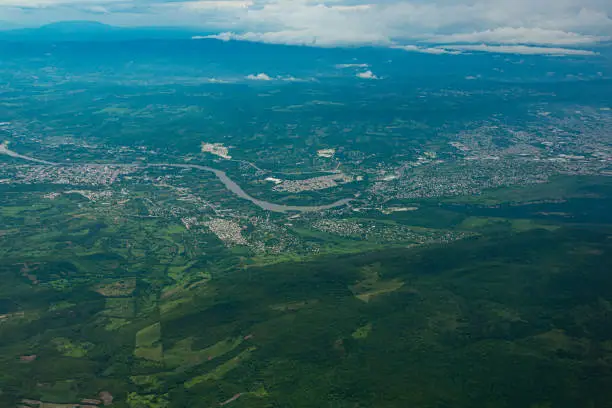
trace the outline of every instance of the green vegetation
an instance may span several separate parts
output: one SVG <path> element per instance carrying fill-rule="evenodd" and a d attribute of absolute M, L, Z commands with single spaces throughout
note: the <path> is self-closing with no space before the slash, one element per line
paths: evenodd
<path fill-rule="evenodd" d="M 7 371 L 0 375 L 2 404 L 15 407 L 21 398 L 35 398 L 47 403 L 68 404 L 95 397 L 102 390 L 111 390 L 116 407 L 160 407 L 215 406 L 231 399 L 232 406 L 302 406 L 325 406 L 329 401 L 386 407 L 437 406 L 443 402 L 458 407 L 604 406 L 612 397 L 606 391 L 590 392 L 611 380 L 606 374 L 591 375 L 594 365 L 607 366 L 612 348 L 607 321 L 612 302 L 607 266 L 612 262 L 608 226 L 544 216 L 528 216 L 521 205 L 509 213 L 503 208 L 454 207 L 431 210 L 424 203 L 419 211 L 376 216 L 372 213 L 330 226 L 385 227 L 425 236 L 443 231 L 470 231 L 462 239 L 419 246 L 413 238 L 384 249 L 384 244 L 296 226 L 290 231 L 305 242 L 319 245 L 320 252 L 252 255 L 248 251 L 219 247 L 213 238 L 205 249 L 188 232 L 169 237 L 162 220 L 136 220 L 116 225 L 110 217 L 96 226 L 72 215 L 85 212 L 68 201 L 48 208 L 43 215 L 56 220 L 41 237 L 27 225 L 39 214 L 21 212 L 21 218 L 3 219 L 9 231 L 24 226 L 18 238 L 5 239 L 0 272 L 4 285 L 0 286 L 0 358 Z M 584 208 L 569 202 L 555 212 L 584 215 Z M 426 223 L 440 223 L 451 222 L 428 229 Z M 600 198 L 605 203 L 607 190 L 601 189 Z"/>
<path fill-rule="evenodd" d="M 373 324 L 369 323 L 367 325 L 359 327 L 358 329 L 353 332 L 351 336 L 355 339 L 357 340 L 362 339 L 366 339 L 370 334 L 372 330 L 372 325 Z"/>
<path fill-rule="evenodd" d="M 609 64 L 604 46 L 597 57 L 546 58 L 535 56 L 431 55 L 379 48 L 320 49 L 315 47 L 284 47 L 277 55 L 250 42 L 176 41 L 23 44 L 0 42 L 0 139 L 3 143 L 0 158 L 0 408 L 60 408 L 87 406 L 122 408 L 302 408 L 612 408 L 612 157 Z M 369 64 L 381 81 L 356 79 L 361 68 L 345 64 Z M 247 81 L 244 76 L 262 71 L 279 80 Z M 314 207 L 346 199 L 341 205 L 325 210 Z M 201 152 L 204 144 L 230 156 Z M 440 65 L 446 57 L 459 63 Z"/>
<path fill-rule="evenodd" d="M 52 342 L 59 352 L 63 355 L 68 357 L 81 358 L 86 356 L 89 351 L 94 347 L 94 343 L 84 342 L 85 343 L 77 342 L 73 342 L 67 338 L 63 338 L 59 337 L 52 340 Z"/>
<path fill-rule="evenodd" d="M 380 271 L 381 265 L 377 264 L 373 265 L 364 266 L 361 271 L 361 279 L 353 285 L 350 285 L 349 288 L 355 297 L 360 300 L 367 303 L 375 297 L 396 291 L 401 288 L 404 284 L 401 280 L 397 279 L 387 280 L 382 280 Z"/>
<path fill-rule="evenodd" d="M 197 376 L 185 383 L 185 387 L 189 389 L 202 382 L 213 380 L 220 380 L 231 371 L 237 368 L 241 364 L 250 358 L 252 352 L 256 350 L 256 347 L 250 347 L 242 352 L 213 369 L 212 371 L 205 374 Z"/>
<path fill-rule="evenodd" d="M 592 196 L 594 190 L 601 189 L 602 186 L 610 186 L 612 182 L 606 177 L 600 177 L 586 176 L 576 177 L 560 176 L 552 179 L 550 183 L 496 189 L 485 191 L 482 195 L 476 196 L 464 196 L 456 198 L 449 198 L 443 201 L 455 203 L 477 204 L 490 206 L 505 203 L 531 203 L 541 201 L 553 201 Z"/>
<path fill-rule="evenodd" d="M 230 352 L 239 346 L 243 341 L 243 337 L 238 337 L 233 339 L 229 338 L 221 341 L 211 346 L 201 350 L 192 350 L 194 338 L 187 338 L 179 341 L 170 349 L 165 352 L 164 356 L 165 362 L 167 367 L 181 367 L 183 370 L 185 366 L 190 366 L 199 364 L 203 362 L 218 358 Z"/>
<path fill-rule="evenodd" d="M 167 408 L 171 406 L 168 400 L 168 394 L 158 395 L 139 395 L 136 393 L 129 393 L 127 397 L 127 403 L 130 408 Z"/>
<path fill-rule="evenodd" d="M 161 326 L 159 322 L 138 331 L 136 334 L 134 355 L 137 357 L 149 360 L 158 361 L 163 361 L 163 350 L 161 342 L 160 344 L 161 332 Z"/>
<path fill-rule="evenodd" d="M 553 230 L 559 228 L 559 225 L 539 223 L 533 220 L 527 219 L 513 219 L 490 217 L 476 217 L 472 216 L 465 219 L 458 227 L 460 229 L 474 230 L 479 231 L 507 229 L 514 232 L 522 232 L 534 229 L 542 229 Z"/>

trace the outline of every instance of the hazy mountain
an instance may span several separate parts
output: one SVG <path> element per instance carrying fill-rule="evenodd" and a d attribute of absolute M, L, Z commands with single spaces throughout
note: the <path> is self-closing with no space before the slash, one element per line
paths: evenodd
<path fill-rule="evenodd" d="M 6 29 L 0 33 L 0 39 L 18 41 L 115 41 L 145 39 L 187 39 L 195 35 L 202 34 L 202 31 L 187 28 L 165 27 L 140 27 L 134 28 L 118 27 L 92 21 L 67 21 L 48 24 L 37 28 Z M 0 31 L 2 26 L 0 23 Z"/>
<path fill-rule="evenodd" d="M 19 25 L 5 20 L 0 20 L 0 31 L 13 30 L 17 29 L 23 27 Z"/>

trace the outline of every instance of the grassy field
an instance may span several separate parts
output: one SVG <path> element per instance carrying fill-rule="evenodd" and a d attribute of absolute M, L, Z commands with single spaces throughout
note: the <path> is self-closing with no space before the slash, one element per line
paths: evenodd
<path fill-rule="evenodd" d="M 135 347 L 134 354 L 136 357 L 154 361 L 163 361 L 163 348 L 160 341 L 161 337 L 161 325 L 159 322 L 138 331 L 135 338 Z"/>

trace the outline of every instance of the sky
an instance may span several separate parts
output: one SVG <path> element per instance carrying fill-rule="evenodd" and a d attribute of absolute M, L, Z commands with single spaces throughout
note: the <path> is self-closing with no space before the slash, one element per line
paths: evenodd
<path fill-rule="evenodd" d="M 288 44 L 304 44 L 321 46 L 370 45 L 404 47 L 408 51 L 435 53 L 454 53 L 469 50 L 520 50 L 553 47 L 557 50 L 576 49 L 591 49 L 599 43 L 609 41 L 612 36 L 612 0 L 193 0 L 0 0 L 0 21 L 6 25 L 35 26 L 51 22 L 70 20 L 93 20 L 120 26 L 181 26 L 200 29 L 204 32 L 215 32 L 215 38 L 226 40 L 244 40 Z"/>

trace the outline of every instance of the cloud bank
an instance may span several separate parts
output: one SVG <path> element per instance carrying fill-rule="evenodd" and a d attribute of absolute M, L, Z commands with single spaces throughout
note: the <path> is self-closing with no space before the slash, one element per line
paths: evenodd
<path fill-rule="evenodd" d="M 401 46 L 395 46 L 394 48 L 400 49 L 411 52 L 418 52 L 422 53 L 438 55 L 445 54 L 453 54 L 451 55 L 461 54 L 461 51 L 457 50 L 447 49 L 443 47 L 427 47 L 412 45 L 405 45 Z"/>
<path fill-rule="evenodd" d="M 446 46 L 452 50 L 484 52 L 510 54 L 535 55 L 564 56 L 574 55 L 579 56 L 588 56 L 597 55 L 595 51 L 563 48 L 549 47 L 542 47 L 519 45 L 493 45 L 481 44 L 479 45 L 468 45 Z"/>
<path fill-rule="evenodd" d="M 464 33 L 456 33 L 448 35 L 440 35 L 432 37 L 428 41 L 434 43 L 478 43 L 501 44 L 527 44 L 550 45 L 561 45 L 568 46 L 575 45 L 592 44 L 610 40 L 610 36 L 599 36 L 595 35 L 581 34 L 559 30 L 547 30 L 540 28 L 524 28 L 502 27 L 478 32 Z"/>
<path fill-rule="evenodd" d="M 352 45 L 407 46 L 404 50 L 434 54 L 454 53 L 458 48 L 440 47 L 425 44 L 449 45 L 534 46 L 585 48 L 603 41 L 609 41 L 612 36 L 612 1 L 608 0 L 331 0 L 65 0 L 0 0 L 0 20 L 15 22 L 25 25 L 36 25 L 66 19 L 95 20 L 110 24 L 128 26 L 163 25 L 201 28 L 203 32 L 217 32 L 212 38 L 227 40 L 241 40 L 271 43 L 325 46 Z M 497 48 L 500 53 L 514 48 Z"/>

